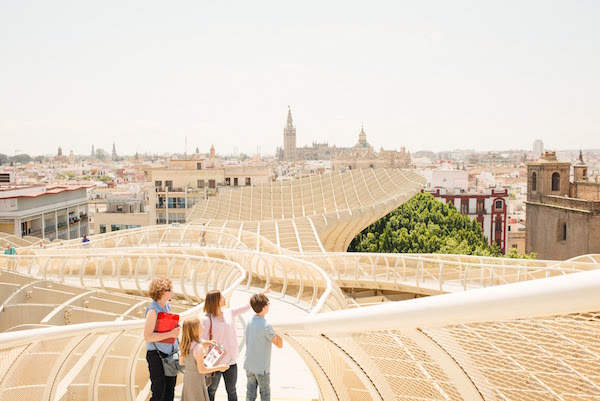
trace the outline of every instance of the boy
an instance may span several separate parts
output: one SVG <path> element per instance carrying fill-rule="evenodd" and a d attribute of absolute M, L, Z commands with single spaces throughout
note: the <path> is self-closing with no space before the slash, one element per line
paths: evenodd
<path fill-rule="evenodd" d="M 255 401 L 257 396 L 257 385 L 260 389 L 261 401 L 270 401 L 270 364 L 272 344 L 275 344 L 278 348 L 282 348 L 283 343 L 281 337 L 275 333 L 270 324 L 264 319 L 269 310 L 269 299 L 263 294 L 254 294 L 250 300 L 250 304 L 256 314 L 248 324 L 246 330 L 246 355 L 244 365 L 247 375 L 247 401 Z"/>

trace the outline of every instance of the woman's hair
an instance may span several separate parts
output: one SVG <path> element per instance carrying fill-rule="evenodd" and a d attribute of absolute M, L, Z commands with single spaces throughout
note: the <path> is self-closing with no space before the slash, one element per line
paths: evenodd
<path fill-rule="evenodd" d="M 218 316 L 219 314 L 221 298 L 222 297 L 221 292 L 217 290 L 214 290 L 207 293 L 204 306 L 204 312 L 209 315 L 214 316 Z"/>
<path fill-rule="evenodd" d="M 182 357 L 186 357 L 190 350 L 190 346 L 193 341 L 200 342 L 200 321 L 198 317 L 195 317 L 187 319 L 183 322 L 182 333 L 182 339 L 180 347 Z"/>
<path fill-rule="evenodd" d="M 151 281 L 148 291 L 148 294 L 153 300 L 158 301 L 162 297 L 163 293 L 168 291 L 172 291 L 172 283 L 170 279 L 166 278 L 157 278 Z"/>

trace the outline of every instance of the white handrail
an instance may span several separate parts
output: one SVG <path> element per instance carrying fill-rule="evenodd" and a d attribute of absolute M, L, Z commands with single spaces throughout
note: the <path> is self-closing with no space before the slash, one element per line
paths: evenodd
<path fill-rule="evenodd" d="M 576 313 L 582 313 L 600 310 L 600 298 L 597 293 L 600 286 L 600 270 L 596 270 L 564 276 L 547 278 L 464 292 L 413 299 L 400 302 L 387 303 L 366 308 L 339 311 L 310 316 L 300 321 L 288 322 L 281 322 L 273 324 L 276 329 L 285 333 L 301 332 L 306 333 L 344 333 L 364 330 L 366 325 L 369 331 L 386 330 L 406 330 L 483 322 L 533 318 Z"/>
<path fill-rule="evenodd" d="M 144 327 L 145 319 L 136 319 L 128 321 L 118 321 L 74 324 L 72 325 L 51 327 L 4 333 L 0 333 L 0 349 L 21 346 L 33 343 L 68 337 L 98 333 L 117 333 L 125 330 L 140 329 Z M 222 291 L 224 295 L 228 295 L 232 291 L 246 279 L 246 271 L 242 266 L 235 262 L 220 259 L 205 257 L 192 257 L 196 259 L 208 260 L 231 265 L 237 269 L 240 275 L 231 285 Z M 184 319 L 190 316 L 193 316 L 201 312 L 204 304 L 202 303 L 182 313 L 181 316 Z M 167 255 L 171 257 L 174 255 Z"/>

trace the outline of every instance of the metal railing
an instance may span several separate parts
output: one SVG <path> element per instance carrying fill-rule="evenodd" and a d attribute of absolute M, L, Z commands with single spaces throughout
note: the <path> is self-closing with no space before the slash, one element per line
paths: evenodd
<path fill-rule="evenodd" d="M 300 321 L 275 324 L 274 328 L 300 353 L 315 377 L 323 400 L 398 400 L 567 400 L 600 399 L 600 297 L 600 270 L 489 288 L 310 316 Z"/>
<path fill-rule="evenodd" d="M 100 400 L 104 399 L 145 400 L 148 394 L 148 374 L 143 336 L 144 319 L 102 323 L 89 323 L 4 333 L 0 335 L 0 400 Z M 110 272 L 118 287 L 130 291 L 124 287 L 125 279 L 131 279 L 133 291 L 145 292 L 150 281 L 157 276 L 171 277 L 175 288 L 184 299 L 201 300 L 208 289 L 219 288 L 228 296 L 246 277 L 246 271 L 239 264 L 229 261 L 203 257 L 164 255 L 154 255 L 152 263 L 138 262 L 148 260 L 147 255 L 130 255 L 126 258 L 119 255 L 88 254 L 80 256 L 51 255 L 47 256 L 26 255 L 0 258 L 2 267 L 18 271 L 22 269 L 64 282 L 71 275 L 80 275 L 82 283 L 96 281 L 102 288 L 110 288 L 103 275 Z M 199 314 L 203 305 L 199 305 L 181 314 L 183 318 Z M 129 266 L 128 272 L 123 272 L 122 266 Z"/>

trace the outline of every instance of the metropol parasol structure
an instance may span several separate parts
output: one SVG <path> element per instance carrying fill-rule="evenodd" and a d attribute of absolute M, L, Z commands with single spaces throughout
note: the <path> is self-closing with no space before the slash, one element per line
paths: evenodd
<path fill-rule="evenodd" d="M 600 255 L 585 255 L 566 261 L 527 260 L 440 254 L 377 254 L 344 252 L 353 238 L 369 225 L 405 202 L 423 187 L 424 179 L 412 170 L 372 169 L 330 173 L 250 187 L 223 190 L 194 206 L 184 225 L 154 226 L 92 236 L 85 246 L 79 240 L 56 242 L 40 250 L 36 239 L 5 236 L 2 240 L 18 247 L 16 256 L 0 256 L 0 400 L 146 400 L 150 394 L 142 330 L 148 283 L 155 277 L 170 277 L 177 297 L 172 308 L 184 318 L 201 313 L 205 293 L 217 288 L 229 297 L 237 288 L 255 292 L 270 284 L 272 297 L 301 309 L 302 319 L 274 319 L 273 326 L 300 356 L 315 379 L 321 400 L 600 400 Z M 410 299 L 367 306 L 354 303 L 344 292 L 353 289 L 376 290 L 408 294 Z M 201 223 L 206 224 L 206 245 L 201 244 Z"/>

